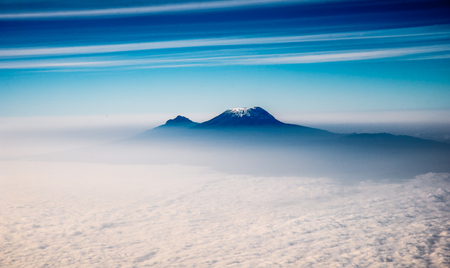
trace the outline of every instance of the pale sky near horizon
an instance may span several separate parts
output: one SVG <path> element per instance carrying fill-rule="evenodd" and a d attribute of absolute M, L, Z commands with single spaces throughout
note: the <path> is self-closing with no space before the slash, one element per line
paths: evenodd
<path fill-rule="evenodd" d="M 342 113 L 411 112 L 436 111 L 434 120 L 448 120 L 439 117 L 440 111 L 450 111 L 450 5 L 445 1 L 410 1 L 406 3 L 394 1 L 202 1 L 80 1 L 44 1 L 23 0 L 0 2 L 0 117 L 65 116 L 147 114 L 217 114 L 228 108 L 260 106 L 275 114 Z"/>

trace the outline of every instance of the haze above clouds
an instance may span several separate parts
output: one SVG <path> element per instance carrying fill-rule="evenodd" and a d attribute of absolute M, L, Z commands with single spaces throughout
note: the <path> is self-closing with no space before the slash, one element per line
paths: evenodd
<path fill-rule="evenodd" d="M 139 133 L 162 124 L 167 120 L 176 117 L 176 113 L 164 113 L 162 114 L 134 115 L 65 116 L 53 117 L 6 117 L 0 118 L 0 158 L 5 160 L 13 158 L 36 155 L 89 146 L 99 145 L 105 143 L 129 138 Z M 403 111 L 399 112 L 389 112 L 333 113 L 315 112 L 293 113 L 275 113 L 276 117 L 284 122 L 319 128 L 338 133 L 378 133 L 385 132 L 400 135 L 407 135 L 444 142 L 450 142 L 450 113 L 445 111 Z M 214 113 L 181 113 L 196 122 L 203 122 L 213 117 Z"/>

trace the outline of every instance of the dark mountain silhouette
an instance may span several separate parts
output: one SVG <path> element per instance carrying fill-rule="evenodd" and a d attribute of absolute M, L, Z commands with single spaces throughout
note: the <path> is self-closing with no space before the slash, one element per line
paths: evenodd
<path fill-rule="evenodd" d="M 222 143 L 238 142 L 257 143 L 264 141 L 269 145 L 273 144 L 302 142 L 306 139 L 314 139 L 335 138 L 342 135 L 329 132 L 324 130 L 297 125 L 284 123 L 278 120 L 265 110 L 259 107 L 251 108 L 236 108 L 227 110 L 219 115 L 203 123 L 196 123 L 187 118 L 180 115 L 173 119 L 168 120 L 165 124 L 145 132 L 138 135 L 137 138 L 150 140 L 157 137 L 165 139 L 176 137 L 184 140 L 189 137 L 193 142 L 196 139 L 205 143 L 214 141 Z"/>
<path fill-rule="evenodd" d="M 135 137 L 141 140 L 153 141 L 170 140 L 175 143 L 179 141 L 189 141 L 208 146 L 212 143 L 225 145 L 240 144 L 244 143 L 248 146 L 254 144 L 259 146 L 263 141 L 265 146 L 286 146 L 295 148 L 297 146 L 328 146 L 332 148 L 344 148 L 348 150 L 367 148 L 372 147 L 373 150 L 391 150 L 397 148 L 433 148 L 450 147 L 449 145 L 434 141 L 402 135 L 394 135 L 386 133 L 339 134 L 315 128 L 281 122 L 261 107 L 239 108 L 229 109 L 217 116 L 203 123 L 196 123 L 186 117 L 179 115 L 175 119 L 170 119 L 163 125 L 143 132 Z"/>

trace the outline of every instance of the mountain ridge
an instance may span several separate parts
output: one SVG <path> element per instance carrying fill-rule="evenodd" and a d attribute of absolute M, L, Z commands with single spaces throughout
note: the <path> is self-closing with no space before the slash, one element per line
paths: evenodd
<path fill-rule="evenodd" d="M 201 123 L 194 122 L 186 117 L 179 115 L 175 119 L 170 119 L 164 124 L 137 135 L 141 138 L 148 137 L 157 137 L 166 139 L 174 137 L 190 137 L 193 139 L 212 135 L 226 139 L 238 139 L 251 141 L 253 139 L 268 139 L 275 143 L 277 138 L 284 137 L 282 138 L 289 140 L 297 139 L 294 137 L 315 138 L 325 138 L 336 137 L 341 135 L 324 130 L 293 124 L 281 122 L 261 107 L 254 107 L 250 108 L 237 108 L 229 109 L 216 116 L 211 119 Z"/>
<path fill-rule="evenodd" d="M 261 107 L 249 107 L 228 109 L 211 119 L 201 123 L 194 122 L 186 117 L 179 115 L 173 119 L 167 120 L 165 124 L 138 134 L 135 138 L 151 140 L 153 138 L 176 142 L 177 139 L 196 143 L 197 144 L 207 144 L 215 139 L 215 143 L 233 143 L 243 142 L 249 144 L 257 144 L 263 141 L 266 145 L 299 146 L 309 146 L 312 144 L 319 144 L 322 146 L 333 146 L 350 148 L 357 146 L 362 148 L 391 147 L 403 148 L 428 146 L 435 147 L 449 147 L 445 143 L 403 135 L 395 135 L 387 133 L 355 133 L 343 134 L 335 133 L 320 129 L 299 125 L 281 122 Z"/>
<path fill-rule="evenodd" d="M 198 127 L 203 123 L 196 123 L 183 116 L 178 116 L 155 128 L 148 130 L 128 139 L 110 143 L 98 149 L 82 154 L 84 159 L 117 163 L 164 164 L 181 164 L 206 166 L 233 173 L 258 175 L 307 176 L 321 176 L 354 180 L 379 179 L 403 179 L 430 172 L 450 172 L 450 144 L 402 135 L 395 135 L 386 133 L 340 134 L 303 126 L 283 123 L 264 113 L 252 114 L 256 110 L 249 108 L 241 109 L 230 109 L 219 115 L 205 127 Z M 53 159 L 71 161 L 77 158 L 76 154 L 55 155 Z M 241 121 L 241 118 L 258 120 L 258 124 L 248 124 L 248 121 Z M 237 120 L 239 124 L 227 121 L 228 119 Z"/>

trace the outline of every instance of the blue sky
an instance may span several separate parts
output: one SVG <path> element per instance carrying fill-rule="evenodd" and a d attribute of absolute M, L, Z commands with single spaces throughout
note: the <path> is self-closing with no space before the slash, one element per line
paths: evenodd
<path fill-rule="evenodd" d="M 183 1 L 54 1 L 19 0 L 0 2 L 0 116 L 49 116 L 110 114 L 203 113 L 220 112 L 227 108 L 245 106 L 259 106 L 284 113 L 295 112 L 337 112 L 425 110 L 450 110 L 450 5 L 445 1 L 275 1 L 269 0 Z"/>

